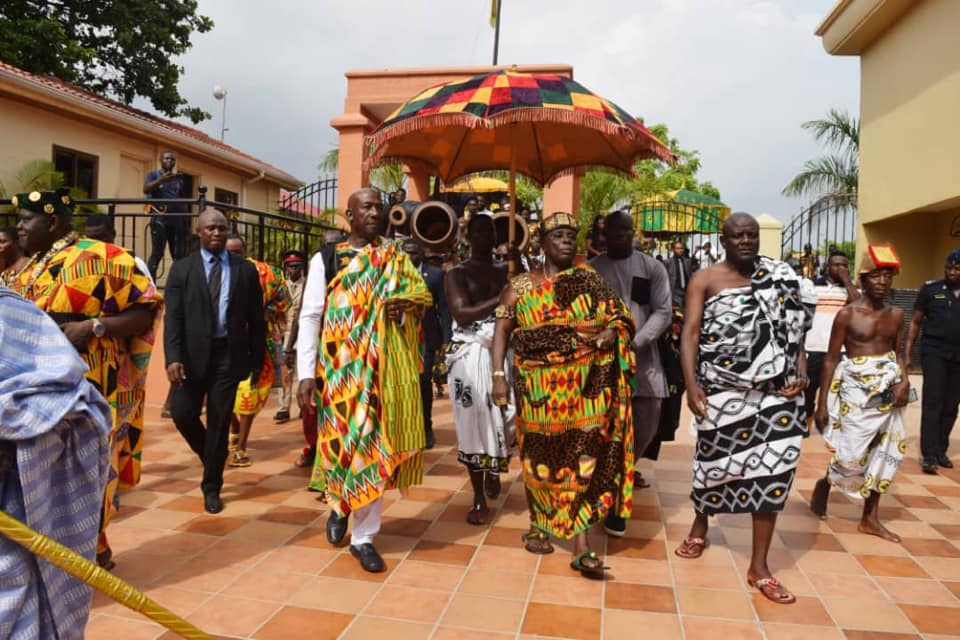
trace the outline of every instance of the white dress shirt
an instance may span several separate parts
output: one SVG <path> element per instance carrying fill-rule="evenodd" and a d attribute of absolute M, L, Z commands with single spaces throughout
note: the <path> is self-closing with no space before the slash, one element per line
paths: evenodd
<path fill-rule="evenodd" d="M 297 373 L 298 381 L 316 378 L 316 373 L 318 346 L 325 308 L 327 283 L 322 253 L 318 252 L 311 258 L 302 295 L 298 334 L 296 346 L 297 360 Z"/>

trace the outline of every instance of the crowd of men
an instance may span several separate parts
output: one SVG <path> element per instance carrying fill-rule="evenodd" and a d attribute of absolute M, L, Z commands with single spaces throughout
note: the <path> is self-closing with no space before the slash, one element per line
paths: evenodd
<path fill-rule="evenodd" d="M 111 218 L 91 215 L 84 235 L 73 230 L 74 204 L 65 190 L 19 194 L 13 199 L 23 260 L 1 265 L 7 288 L 0 288 L 0 485 L 4 509 L 108 568 L 112 564 L 106 531 L 111 517 L 141 474 L 144 381 L 160 312 L 172 420 L 203 468 L 201 487 L 206 512 L 220 513 L 224 467 L 254 464 L 247 450 L 252 422 L 275 385 L 285 389 L 277 420 L 289 420 L 293 396 L 300 410 L 306 446 L 295 464 L 311 468 L 310 488 L 320 492 L 330 509 L 325 532 L 331 545 L 343 544 L 352 518 L 348 550 L 367 572 L 387 567 L 375 546 L 385 491 L 419 484 L 424 474 L 423 452 L 435 445 L 431 422 L 433 361 L 442 361 L 453 405 L 458 460 L 465 465 L 474 495 L 466 522 L 485 526 L 512 456 L 519 456 L 531 522 L 521 544 L 534 555 L 554 552 L 551 538 L 574 539 L 570 568 L 588 578 L 602 578 L 608 568 L 590 546 L 588 531 L 600 522 L 609 536 L 625 535 L 635 491 L 650 486 L 635 469 L 638 457 L 656 458 L 663 441 L 673 439 L 684 391 L 696 434 L 692 480 L 693 524 L 675 554 L 694 561 L 709 544 L 710 514 L 750 513 L 754 540 L 747 581 L 769 600 L 786 605 L 796 598 L 773 574 L 766 560 L 778 515 L 786 504 L 811 416 L 834 455 L 810 502 L 813 511 L 824 518 L 831 487 L 865 501 L 859 531 L 899 541 L 879 520 L 879 500 L 888 490 L 907 448 L 902 409 L 913 397 L 906 372 L 921 325 L 924 378 L 921 454 L 924 472 L 952 466 L 946 452 L 960 397 L 960 248 L 947 257 L 943 278 L 922 288 L 906 340 L 902 311 L 890 305 L 888 293 L 901 264 L 890 245 L 870 245 L 853 278 L 845 255 L 830 255 L 823 278 L 811 283 L 786 263 L 759 255 L 759 226 L 748 213 L 733 213 L 722 226 L 722 260 L 704 245 L 694 270 L 681 243 L 663 260 L 635 250 L 636 229 L 628 212 L 607 214 L 588 263 L 577 260 L 578 221 L 568 212 L 551 212 L 538 220 L 539 261 L 514 275 L 493 257 L 499 241 L 491 216 L 478 208 L 462 228 L 470 253 L 447 272 L 425 263 L 423 248 L 412 238 L 389 240 L 382 236 L 385 214 L 379 191 L 363 188 L 350 196 L 345 214 L 350 228 L 346 238 L 334 238 L 310 259 L 295 250 L 284 253 L 284 271 L 250 258 L 222 212 L 207 208 L 194 219 L 200 246 L 179 256 L 180 227 L 164 241 L 178 248 L 161 297 L 151 276 L 153 269 L 115 244 Z M 84 623 L 90 595 L 78 582 L 43 566 L 0 537 L 3 553 L 1 599 L 18 598 L 24 606 L 0 612 L 0 630 L 38 630 L 37 637 L 57 637 L 57 628 Z M 161 174 L 147 177 L 146 193 L 172 183 L 172 154 L 163 154 Z"/>

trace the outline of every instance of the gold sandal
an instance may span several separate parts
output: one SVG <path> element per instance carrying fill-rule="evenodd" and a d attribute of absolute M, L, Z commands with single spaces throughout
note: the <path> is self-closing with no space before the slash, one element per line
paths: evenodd
<path fill-rule="evenodd" d="M 252 465 L 252 461 L 251 459 L 244 450 L 235 450 L 228 464 L 232 467 L 248 467 Z"/>

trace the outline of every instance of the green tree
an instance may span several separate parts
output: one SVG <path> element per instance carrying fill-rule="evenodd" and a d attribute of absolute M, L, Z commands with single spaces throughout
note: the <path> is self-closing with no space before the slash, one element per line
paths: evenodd
<path fill-rule="evenodd" d="M 197 0 L 53 0 L 42 2 L 34 0 L 4 0 L 0 5 L 0 60 L 35 74 L 51 75 L 96 93 L 111 96 L 129 105 L 138 95 L 148 99 L 155 109 L 171 117 L 185 116 L 195 123 L 210 118 L 208 113 L 190 105 L 180 94 L 177 86 L 184 69 L 173 60 L 190 49 L 192 32 L 206 33 L 214 26 L 210 18 L 197 14 Z"/>
<path fill-rule="evenodd" d="M 811 132 L 816 140 L 833 153 L 805 162 L 802 171 L 791 180 L 782 191 L 783 195 L 792 196 L 803 196 L 819 199 L 829 196 L 840 208 L 853 209 L 857 207 L 859 134 L 860 128 L 859 120 L 844 110 L 830 109 L 826 118 L 808 121 L 802 124 L 803 128 Z"/>
<path fill-rule="evenodd" d="M 590 225 L 597 215 L 605 214 L 618 206 L 629 206 L 648 197 L 682 189 L 686 189 L 720 199 L 720 192 L 712 183 L 699 181 L 697 177 L 701 167 L 699 151 L 682 149 L 677 139 L 670 136 L 667 126 L 661 124 L 650 127 L 651 132 L 667 145 L 677 157 L 677 162 L 670 166 L 656 159 L 642 160 L 634 165 L 635 178 L 631 178 L 604 170 L 589 170 L 581 180 L 579 218 L 582 226 Z"/>
<path fill-rule="evenodd" d="M 386 161 L 371 170 L 369 177 L 371 185 L 384 191 L 391 192 L 403 187 L 406 178 L 402 163 L 395 161 Z M 330 148 L 318 164 L 318 171 L 322 174 L 334 173 L 338 170 L 339 162 L 339 148 Z"/>

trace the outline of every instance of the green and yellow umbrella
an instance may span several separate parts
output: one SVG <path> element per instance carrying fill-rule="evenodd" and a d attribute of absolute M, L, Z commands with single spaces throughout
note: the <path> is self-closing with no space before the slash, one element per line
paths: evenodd
<path fill-rule="evenodd" d="M 720 201 L 709 196 L 688 190 L 683 189 L 651 197 L 634 204 L 633 213 L 637 228 L 648 236 L 688 234 L 687 233 L 713 234 L 720 233 L 723 222 L 730 216 L 730 208 Z"/>

